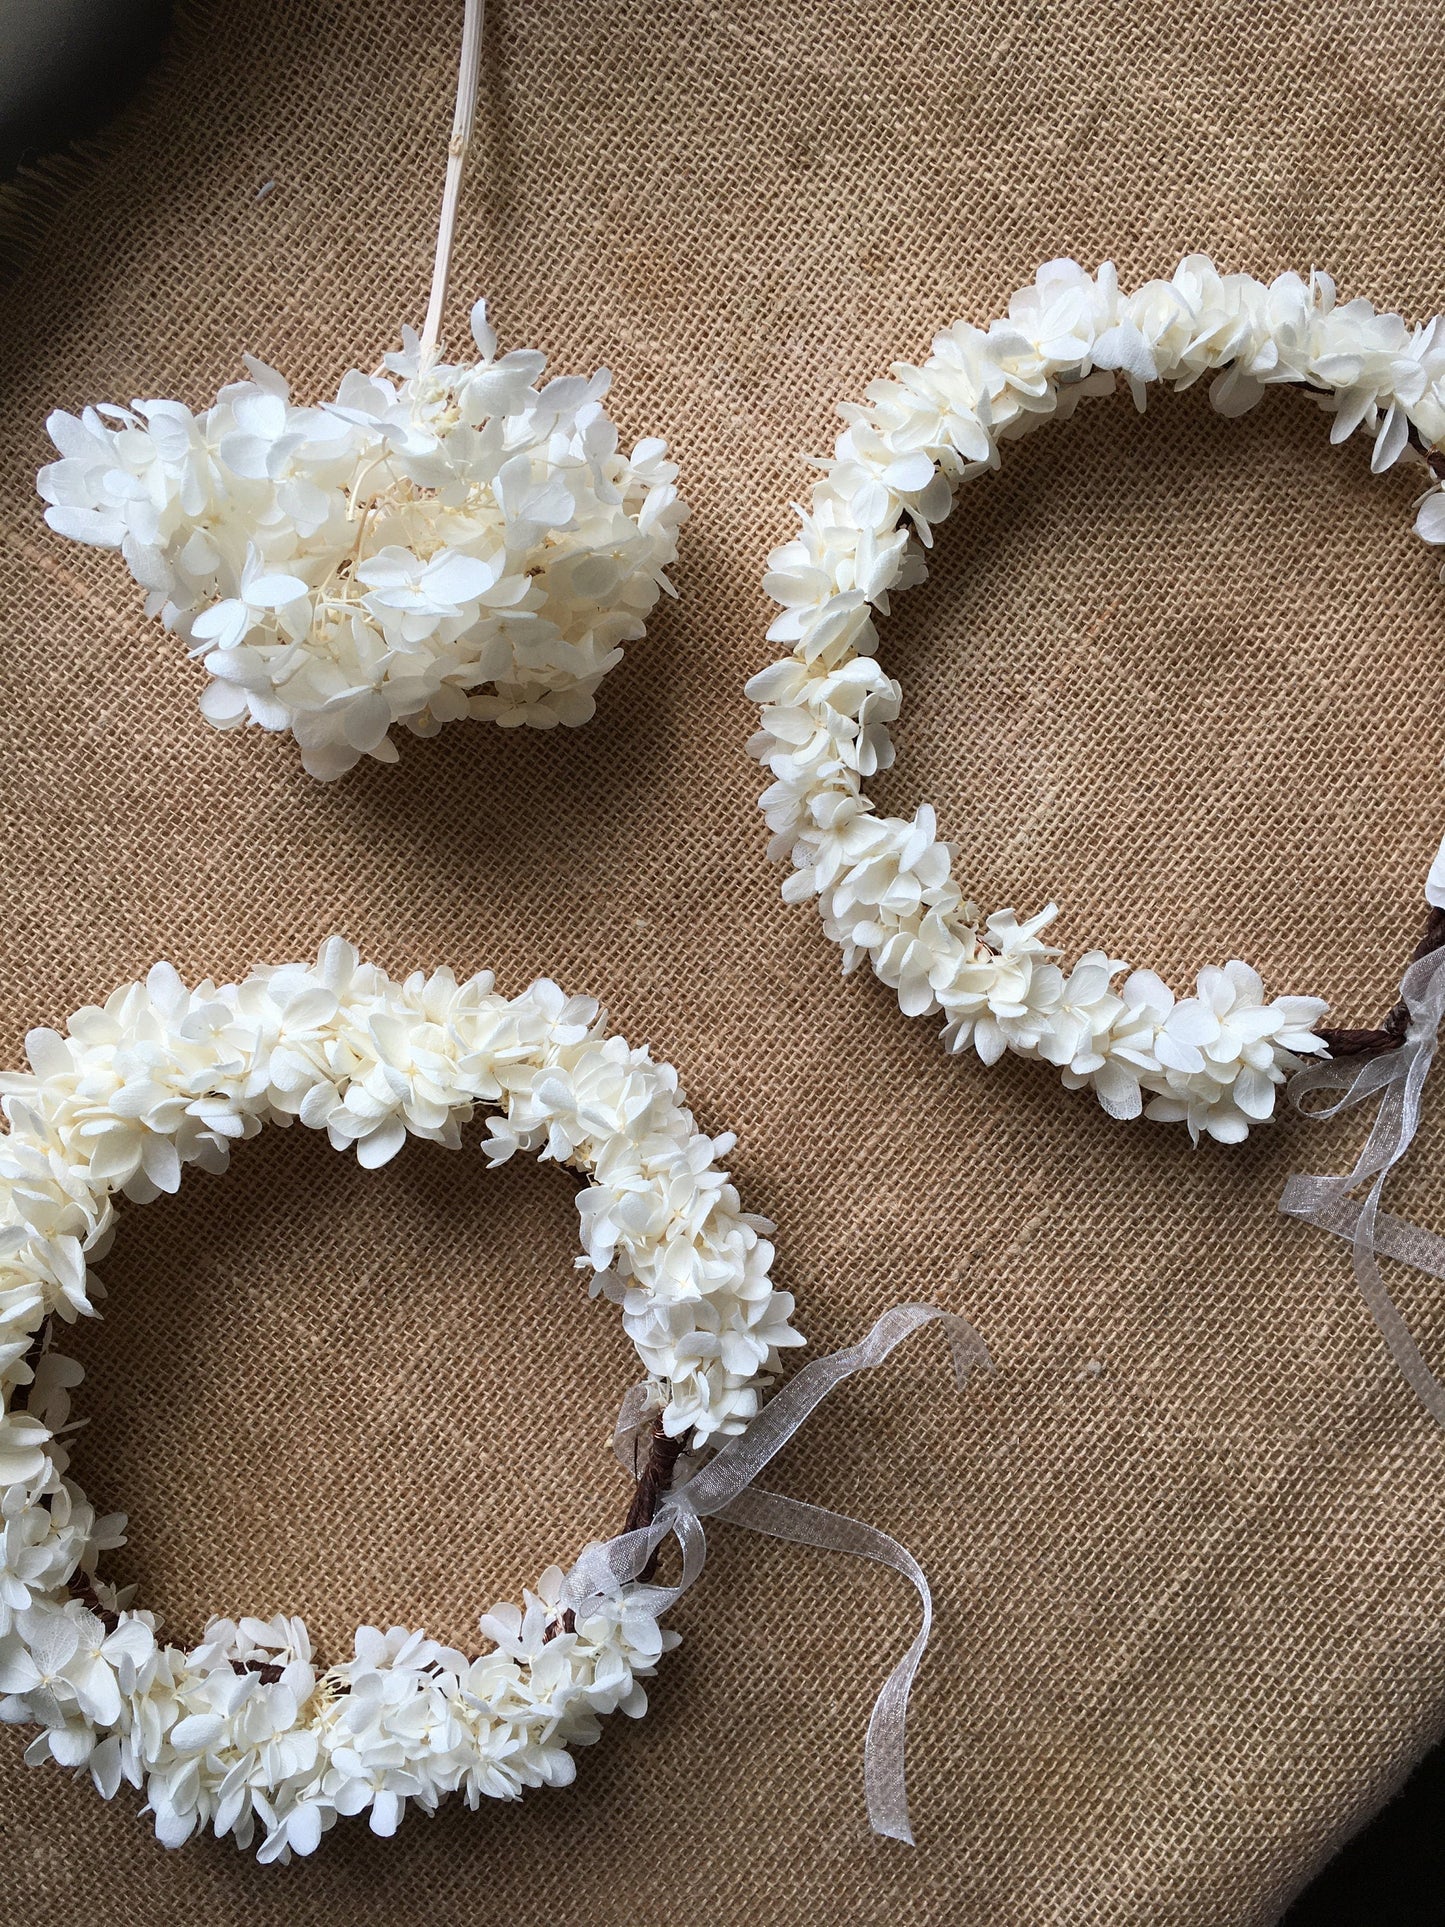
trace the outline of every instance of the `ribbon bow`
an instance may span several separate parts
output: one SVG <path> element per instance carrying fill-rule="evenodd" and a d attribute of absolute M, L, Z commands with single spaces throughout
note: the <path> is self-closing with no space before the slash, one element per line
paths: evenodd
<path fill-rule="evenodd" d="M 682 1575 L 674 1586 L 636 1585 L 629 1596 L 656 1618 L 676 1603 L 701 1575 L 705 1559 L 704 1518 L 715 1517 L 777 1538 L 872 1559 L 906 1576 L 917 1590 L 923 1611 L 919 1632 L 880 1690 L 870 1718 L 864 1748 L 864 1776 L 870 1822 L 875 1833 L 911 1844 L 905 1777 L 905 1719 L 910 1689 L 928 1642 L 932 1619 L 931 1593 L 924 1572 L 909 1552 L 888 1534 L 864 1522 L 755 1486 L 754 1479 L 791 1438 L 833 1388 L 859 1371 L 875 1367 L 920 1326 L 938 1320 L 948 1336 L 960 1391 L 974 1367 L 992 1368 L 981 1338 L 965 1320 L 935 1305 L 911 1303 L 890 1308 L 857 1345 L 810 1361 L 767 1402 L 744 1430 L 662 1498 L 652 1523 L 586 1548 L 566 1578 L 562 1602 L 579 1617 L 639 1578 L 665 1538 L 675 1536 L 682 1555 Z M 620 1439 L 636 1424 L 637 1402 L 630 1398 L 619 1424 Z"/>
<path fill-rule="evenodd" d="M 1445 1427 L 1445 1384 L 1431 1371 L 1387 1290 L 1376 1259 L 1380 1252 L 1445 1280 L 1445 1240 L 1380 1210 L 1380 1199 L 1390 1171 L 1404 1158 L 1419 1125 L 1422 1089 L 1439 1047 L 1439 1028 L 1445 1013 L 1445 949 L 1437 949 L 1411 963 L 1402 980 L 1401 995 L 1410 1020 L 1402 1044 L 1353 1068 L 1348 1060 L 1327 1060 L 1301 1070 L 1290 1080 L 1289 1095 L 1297 1109 L 1312 1091 L 1340 1090 L 1336 1103 L 1306 1114 L 1326 1119 L 1378 1095 L 1380 1102 L 1370 1134 L 1352 1170 L 1343 1176 L 1297 1175 L 1290 1177 L 1279 1202 L 1280 1211 L 1316 1225 L 1352 1244 L 1355 1279 L 1396 1363 L 1438 1425 Z M 1374 1181 L 1362 1201 L 1350 1195 L 1369 1179 Z M 1438 858 L 1429 898 L 1438 905 L 1435 889 Z"/>

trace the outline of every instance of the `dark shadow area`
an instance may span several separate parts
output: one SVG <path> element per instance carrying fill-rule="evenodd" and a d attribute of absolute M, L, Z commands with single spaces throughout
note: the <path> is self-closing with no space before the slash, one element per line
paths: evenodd
<path fill-rule="evenodd" d="M 1375 1927 L 1375 1923 L 1390 1923 L 1392 1927 L 1431 1927 L 1445 1920 L 1445 1832 L 1440 1824 L 1445 1805 L 1445 1748 L 1443 1744 L 1427 1756 L 1394 1800 L 1332 1862 L 1285 1915 L 1280 1927 Z"/>
<path fill-rule="evenodd" d="M 171 20 L 170 0 L 0 0 L 0 178 L 99 129 L 124 105 L 159 53 Z"/>

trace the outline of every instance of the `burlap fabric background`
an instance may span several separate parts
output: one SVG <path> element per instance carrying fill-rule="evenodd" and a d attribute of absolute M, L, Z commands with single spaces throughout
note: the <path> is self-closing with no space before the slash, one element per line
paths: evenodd
<path fill-rule="evenodd" d="M 858 1766 L 867 1706 L 913 1623 L 908 1589 L 881 1573 L 721 1529 L 644 1724 L 615 1721 L 569 1793 L 408 1822 L 389 1844 L 348 1823 L 305 1865 L 270 1871 L 209 1838 L 167 1856 L 133 1806 L 20 1764 L 20 1736 L 0 1734 L 0 1912 L 28 1922 L 691 1926 L 753 1922 L 1264 1922 L 1388 1793 L 1442 1723 L 1441 1441 L 1387 1360 L 1335 1245 L 1274 1213 L 1288 1171 L 1341 1166 L 1363 1127 L 1283 1127 L 1227 1153 L 1154 1128 L 1121 1129 L 1030 1066 L 957 1064 L 872 981 L 843 982 L 811 911 L 784 909 L 764 857 L 742 682 L 768 656 L 758 574 L 839 399 L 959 312 L 984 319 L 1049 255 L 1114 256 L 1129 283 L 1198 248 L 1262 275 L 1312 263 L 1416 318 L 1445 302 L 1439 149 L 1417 93 L 1439 26 L 1425 5 L 676 5 L 494 5 L 476 183 L 461 233 L 452 330 L 484 289 L 508 341 L 544 346 L 559 370 L 611 365 L 624 429 L 669 434 L 696 508 L 672 608 L 606 686 L 592 727 L 540 736 L 461 725 L 328 789 L 307 780 L 290 745 L 215 736 L 194 711 L 198 676 L 139 610 L 118 561 L 51 538 L 31 492 L 49 406 L 160 393 L 203 405 L 250 348 L 317 394 L 422 311 L 460 7 L 286 1 L 202 14 L 101 168 L 56 211 L 3 317 L 3 1051 L 165 955 L 194 976 L 308 952 L 336 928 L 394 971 L 443 962 L 596 990 L 626 1033 L 678 1063 L 701 1119 L 736 1131 L 745 1200 L 780 1220 L 779 1271 L 818 1350 L 849 1341 L 897 1297 L 938 1296 L 979 1322 L 1000 1369 L 957 1402 L 933 1337 L 823 1413 L 783 1462 L 780 1485 L 895 1526 L 935 1580 L 940 1622 L 910 1721 L 916 1852 L 869 1838 Z M 1371 481 L 1363 447 L 1332 452 L 1315 411 L 1282 394 L 1241 424 L 1217 422 L 1200 398 L 1100 405 L 1016 451 L 945 532 L 934 576 L 888 624 L 907 700 L 888 803 L 935 799 L 986 903 L 1065 898 L 1065 932 L 1174 975 L 1236 952 L 1363 1020 L 1391 997 L 1442 818 L 1442 588 L 1409 531 L 1410 480 Z M 633 1365 L 613 1314 L 578 1289 L 569 1186 L 531 1164 L 485 1178 L 477 1161 L 422 1147 L 367 1175 L 300 1130 L 246 1147 L 231 1175 L 129 1216 L 110 1264 L 108 1319 L 87 1332 L 83 1482 L 134 1519 L 125 1569 L 182 1635 L 213 1611 L 301 1610 L 333 1654 L 362 1617 L 467 1638 L 477 1612 L 617 1520 L 626 1499 L 604 1439 Z M 1397 1189 L 1398 1208 L 1445 1223 L 1445 1155 L 1431 1130 Z M 1400 1296 L 1438 1359 L 1445 1347 L 1439 1289 L 1406 1276 Z"/>

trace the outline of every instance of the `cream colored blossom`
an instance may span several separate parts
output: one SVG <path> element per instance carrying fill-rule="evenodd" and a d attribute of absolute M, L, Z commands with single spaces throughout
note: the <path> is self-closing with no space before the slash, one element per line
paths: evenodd
<path fill-rule="evenodd" d="M 120 549 L 154 614 L 203 662 L 212 679 L 200 699 L 204 716 L 221 730 L 248 723 L 296 737 L 308 772 L 328 781 L 366 757 L 395 761 L 394 726 L 425 736 L 468 714 L 511 726 L 580 725 L 593 714 L 595 691 L 665 591 L 685 511 L 663 441 L 646 437 L 627 456 L 603 407 L 609 375 L 541 381 L 545 358 L 530 350 L 501 355 L 481 302 L 472 314 L 478 361 L 451 365 L 423 358 L 410 330 L 377 375 L 347 374 L 333 403 L 299 406 L 276 371 L 248 358 L 249 380 L 227 386 L 202 416 L 170 400 L 53 414 L 47 425 L 61 458 L 39 472 L 49 526 L 74 540 Z"/>

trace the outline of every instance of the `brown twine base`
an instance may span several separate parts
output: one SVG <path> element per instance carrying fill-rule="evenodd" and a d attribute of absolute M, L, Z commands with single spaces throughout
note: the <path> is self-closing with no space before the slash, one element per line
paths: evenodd
<path fill-rule="evenodd" d="M 660 1415 L 651 1428 L 649 1451 L 624 1522 L 623 1531 L 630 1532 L 651 1525 L 662 1499 L 671 1488 L 677 1463 L 684 1449 L 684 1439 L 670 1437 L 664 1432 Z M 569 1610 L 545 1632 L 544 1641 L 549 1641 L 561 1632 L 575 1632 L 575 1615 Z M 650 1581 L 656 1572 L 660 1548 L 652 1553 L 638 1575 L 642 1582 Z"/>
<path fill-rule="evenodd" d="M 1377 1028 L 1318 1028 L 1317 1033 L 1325 1042 L 1332 1057 L 1370 1057 L 1397 1048 L 1404 1042 L 1409 1022 L 1409 1013 L 1403 999 L 1395 1004 Z M 1428 912 L 1424 932 L 1411 957 L 1412 964 L 1445 946 L 1445 910 L 1431 906 Z"/>

